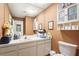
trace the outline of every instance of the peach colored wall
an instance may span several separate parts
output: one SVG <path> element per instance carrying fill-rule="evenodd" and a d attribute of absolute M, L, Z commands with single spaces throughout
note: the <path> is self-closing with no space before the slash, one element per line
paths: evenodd
<path fill-rule="evenodd" d="M 10 14 L 7 4 L 0 3 L 0 38 L 2 35 L 2 26 L 4 23 L 4 19 L 6 23 L 7 22 L 9 18 L 9 14 Z"/>
<path fill-rule="evenodd" d="M 0 38 L 2 35 L 2 27 L 4 20 L 4 4 L 0 4 Z"/>
<path fill-rule="evenodd" d="M 79 45 L 79 31 L 63 31 L 57 30 L 57 5 L 59 4 L 52 4 L 50 7 L 43 12 L 39 14 L 36 18 L 40 24 L 41 22 L 43 26 L 43 28 L 44 28 L 48 31 L 50 31 L 51 32 L 53 37 L 52 40 L 52 44 L 51 45 L 53 46 L 51 46 L 53 50 L 56 50 L 54 51 L 59 52 L 58 43 L 59 40 L 62 40 L 67 42 L 72 43 Z M 48 30 L 48 21 L 54 21 L 54 30 Z M 78 22 L 78 24 L 79 24 L 79 23 Z"/>
<path fill-rule="evenodd" d="M 25 23 L 24 22 L 25 26 L 25 35 L 32 35 L 33 33 L 33 28 L 32 24 L 33 26 L 32 22 L 32 18 L 27 16 L 26 16 L 24 21 Z"/>
<path fill-rule="evenodd" d="M 62 40 L 60 33 L 61 32 L 57 30 L 57 4 L 54 4 L 52 5 L 47 9 L 36 17 L 39 23 L 41 23 L 43 25 L 43 29 L 44 28 L 48 31 L 50 31 L 53 37 L 52 40 L 52 44 L 51 45 L 53 46 L 51 46 L 53 50 L 56 50 L 54 51 L 59 52 L 58 45 L 58 41 L 61 40 Z M 48 30 L 48 21 L 54 21 L 54 30 Z"/>

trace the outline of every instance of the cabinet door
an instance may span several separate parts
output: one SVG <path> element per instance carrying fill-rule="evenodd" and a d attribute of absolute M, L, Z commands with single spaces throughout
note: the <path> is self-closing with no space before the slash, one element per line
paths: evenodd
<path fill-rule="evenodd" d="M 46 40 L 42 41 L 39 41 L 37 47 L 37 55 L 39 56 L 43 56 L 48 55 L 50 50 L 51 50 L 51 40 Z"/>
<path fill-rule="evenodd" d="M 46 45 L 43 44 L 41 44 L 37 46 L 37 55 L 40 56 L 44 56 L 45 55 L 44 50 L 44 46 Z"/>
<path fill-rule="evenodd" d="M 36 56 L 36 46 L 34 47 L 35 46 L 29 48 L 29 55 L 32 56 Z"/>
<path fill-rule="evenodd" d="M 45 42 L 44 50 L 44 54 L 47 55 L 48 55 L 51 49 L 51 44 L 52 43 L 48 42 L 46 44 Z"/>
<path fill-rule="evenodd" d="M 36 48 L 37 47 L 34 46 L 25 48 L 19 50 L 19 55 L 22 56 L 36 56 Z"/>

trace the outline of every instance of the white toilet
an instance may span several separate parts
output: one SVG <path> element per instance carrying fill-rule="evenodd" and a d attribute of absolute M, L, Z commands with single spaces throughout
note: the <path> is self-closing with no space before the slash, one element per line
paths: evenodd
<path fill-rule="evenodd" d="M 53 56 L 75 56 L 76 54 L 77 45 L 65 42 L 61 41 L 58 42 L 59 46 L 59 49 L 61 54 L 54 53 L 56 52 L 54 51 L 50 51 L 50 55 Z"/>

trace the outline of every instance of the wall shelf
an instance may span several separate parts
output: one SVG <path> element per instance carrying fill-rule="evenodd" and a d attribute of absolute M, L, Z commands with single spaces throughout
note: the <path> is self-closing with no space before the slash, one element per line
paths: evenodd
<path fill-rule="evenodd" d="M 59 25 L 63 24 L 72 23 L 79 22 L 79 20 L 73 20 L 69 21 L 61 22 L 56 23 Z"/>
<path fill-rule="evenodd" d="M 79 22 L 78 24 L 79 20 L 79 4 L 75 4 L 75 3 L 67 6 L 67 3 L 61 3 L 61 5 L 58 5 L 57 10 L 57 20 L 58 30 L 79 30 Z M 66 5 L 66 7 L 62 8 L 61 9 L 62 4 Z M 59 7 L 60 7 L 60 8 L 59 9 Z"/>

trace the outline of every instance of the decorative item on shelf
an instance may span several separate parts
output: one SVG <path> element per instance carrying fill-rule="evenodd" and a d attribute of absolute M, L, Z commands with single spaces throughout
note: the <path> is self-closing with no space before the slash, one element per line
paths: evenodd
<path fill-rule="evenodd" d="M 67 3 L 67 6 L 70 6 L 70 3 Z"/>
<path fill-rule="evenodd" d="M 59 27 L 61 28 L 58 30 L 79 30 L 79 26 L 77 25 L 64 25 Z"/>
<path fill-rule="evenodd" d="M 65 30 L 69 29 L 67 28 L 69 27 L 65 26 Z"/>
<path fill-rule="evenodd" d="M 53 30 L 54 28 L 54 21 L 48 21 L 48 28 L 49 30 Z"/>
<path fill-rule="evenodd" d="M 61 3 L 61 5 L 60 3 L 58 7 L 60 10 L 65 8 L 69 6 L 71 4 L 69 3 Z"/>
<path fill-rule="evenodd" d="M 69 6 L 75 3 L 62 3 L 62 8 L 68 7 Z"/>
<path fill-rule="evenodd" d="M 63 25 L 60 30 L 65 30 L 64 26 L 65 27 L 64 25 Z"/>
<path fill-rule="evenodd" d="M 72 30 L 78 30 L 79 29 L 78 25 L 72 25 Z"/>
<path fill-rule="evenodd" d="M 42 24 L 39 24 L 38 27 L 41 31 L 42 28 Z"/>
<path fill-rule="evenodd" d="M 60 27 L 60 30 L 72 30 L 72 28 L 71 24 L 67 24 L 67 25 L 64 24 L 58 27 Z"/>
<path fill-rule="evenodd" d="M 58 10 L 58 20 L 57 18 L 58 28 L 60 30 L 79 30 L 79 28 L 78 24 L 75 23 L 78 23 L 79 19 L 78 20 L 79 16 L 78 18 L 79 13 L 78 15 L 79 9 L 78 11 L 79 4 L 73 3 L 66 3 L 65 6 L 67 7 L 63 8 L 60 9 L 60 8 Z M 59 7 L 60 7 L 64 6 L 61 4 L 60 4 Z"/>
<path fill-rule="evenodd" d="M 62 3 L 62 8 L 65 8 L 65 3 Z"/>
<path fill-rule="evenodd" d="M 70 3 L 70 5 L 76 4 L 74 3 Z"/>
<path fill-rule="evenodd" d="M 70 25 L 66 25 L 65 28 L 65 30 L 72 30 Z"/>
<path fill-rule="evenodd" d="M 72 30 L 70 24 L 68 27 L 68 30 Z"/>
<path fill-rule="evenodd" d="M 65 7 L 69 6 L 66 4 L 68 3 L 63 4 L 65 5 Z"/>
<path fill-rule="evenodd" d="M 77 24 L 76 26 L 76 30 L 79 30 L 79 26 Z"/>

